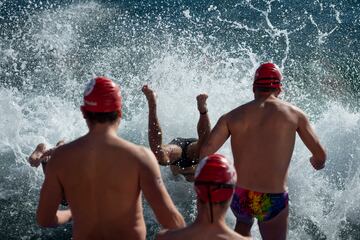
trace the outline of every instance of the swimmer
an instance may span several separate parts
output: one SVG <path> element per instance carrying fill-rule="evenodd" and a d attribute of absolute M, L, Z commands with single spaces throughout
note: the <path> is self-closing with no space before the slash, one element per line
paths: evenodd
<path fill-rule="evenodd" d="M 230 205 L 231 201 L 236 185 L 236 173 L 234 169 L 222 155 L 217 154 L 213 154 L 202 160 L 196 169 L 194 186 L 197 196 L 197 216 L 194 223 L 182 229 L 170 230 L 162 230 L 157 237 L 158 240 L 180 240 L 184 239 L 199 240 L 205 239 L 208 240 L 216 240 L 227 239 L 238 240 L 251 239 L 243 237 L 227 226 L 225 219 L 226 213 Z"/>
<path fill-rule="evenodd" d="M 142 193 L 152 209 L 160 225 L 165 228 L 178 228 L 186 226 L 184 220 L 173 203 L 162 180 L 158 163 L 153 153 L 148 149 L 125 140 L 116 134 L 121 121 L 122 109 L 122 100 L 119 86 L 106 77 L 96 77 L 90 81 L 84 93 L 81 110 L 88 127 L 89 132 L 76 140 L 57 147 L 46 164 L 45 179 L 41 190 L 37 213 L 37 223 L 43 227 L 53 227 L 73 221 L 73 239 L 137 239 L 146 240 L 146 229 L 142 205 Z M 68 201 L 71 210 L 57 210 L 60 203 L 65 196 Z M 45 150 L 40 146 L 40 152 Z"/>
<path fill-rule="evenodd" d="M 257 219 L 262 239 L 272 239 L 281 240 L 286 239 L 287 233 L 289 208 L 288 204 L 287 181 L 288 171 L 297 133 L 305 145 L 311 152 L 310 162 L 317 171 L 325 167 L 326 153 L 304 112 L 298 108 L 278 98 L 282 88 L 282 75 L 279 68 L 274 64 L 269 62 L 261 64 L 256 71 L 253 84 L 254 100 L 238 107 L 222 116 L 212 131 L 206 143 L 202 147 L 200 156 L 206 156 L 216 152 L 231 135 L 231 146 L 238 178 L 237 185 L 231 206 L 233 212 L 237 219 L 235 230 L 245 236 L 251 236 L 251 228 L 256 217 Z"/>
<path fill-rule="evenodd" d="M 169 165 L 174 175 L 181 174 L 185 177 L 187 181 L 193 181 L 195 169 L 199 161 L 199 152 L 202 145 L 210 132 L 210 123 L 206 101 L 208 97 L 207 94 L 201 94 L 197 96 L 197 106 L 199 113 L 199 120 L 197 126 L 197 130 L 198 138 L 185 138 L 177 137 L 167 144 L 163 144 L 162 139 L 162 132 L 157 115 L 157 111 L 156 94 L 148 85 L 144 85 L 142 90 L 146 97 L 149 109 L 148 124 L 149 131 L 148 134 L 150 148 L 155 155 L 160 165 Z"/>

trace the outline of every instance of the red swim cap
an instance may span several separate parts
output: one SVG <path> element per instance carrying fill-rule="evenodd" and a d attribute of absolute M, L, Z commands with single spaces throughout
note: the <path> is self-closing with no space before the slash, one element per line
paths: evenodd
<path fill-rule="evenodd" d="M 121 116 L 122 103 L 122 99 L 119 86 L 117 85 L 111 80 L 105 77 L 96 77 L 88 83 L 84 92 L 84 105 L 80 107 L 83 111 L 94 112 L 114 112 L 118 111 Z"/>
<path fill-rule="evenodd" d="M 280 89 L 282 85 L 281 86 L 282 75 L 280 71 L 280 70 L 276 64 L 269 62 L 265 62 L 267 63 L 262 63 L 256 71 L 255 73 L 253 87 L 258 87 L 269 88 Z"/>
<path fill-rule="evenodd" d="M 228 200 L 232 197 L 234 190 L 236 182 L 236 173 L 233 167 L 229 164 L 227 160 L 223 155 L 217 154 L 213 154 L 201 160 L 196 170 L 195 175 L 195 190 L 197 194 L 199 199 L 204 202 L 218 203 L 223 202 Z"/>

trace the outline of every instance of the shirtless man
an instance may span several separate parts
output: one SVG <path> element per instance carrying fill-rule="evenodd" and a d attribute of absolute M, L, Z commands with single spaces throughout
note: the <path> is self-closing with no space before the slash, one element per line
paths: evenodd
<path fill-rule="evenodd" d="M 310 162 L 317 171 L 325 167 L 326 154 L 324 149 L 320 143 L 305 114 L 298 108 L 277 98 L 281 91 L 281 84 L 282 76 L 278 67 L 272 63 L 264 63 L 256 70 L 253 88 L 255 99 L 227 113 L 220 118 L 211 133 L 207 142 L 203 145 L 200 156 L 206 156 L 218 150 L 230 136 L 235 168 L 238 176 L 237 185 L 231 207 L 237 219 L 236 231 L 245 236 L 250 236 L 250 231 L 255 217 L 257 218 L 260 231 L 263 239 L 286 239 L 287 231 L 288 207 L 287 178 L 288 170 L 294 147 L 296 132 L 312 154 Z"/>
<path fill-rule="evenodd" d="M 185 239 L 198 240 L 215 240 L 226 239 L 237 240 L 250 239 L 241 236 L 226 225 L 225 220 L 227 209 L 229 208 L 236 184 L 236 173 L 234 169 L 222 155 L 214 154 L 203 159 L 197 167 L 195 175 L 195 182 L 194 186 L 197 194 L 197 205 L 198 213 L 194 223 L 186 228 L 174 230 L 164 230 L 159 233 L 157 237 L 158 240 L 181 240 Z"/>
<path fill-rule="evenodd" d="M 169 165 L 174 175 L 181 174 L 189 181 L 193 181 L 195 169 L 199 161 L 199 152 L 202 145 L 210 132 L 210 122 L 208 114 L 207 105 L 206 107 L 207 94 L 201 94 L 197 96 L 197 105 L 200 115 L 197 127 L 198 139 L 194 138 L 181 138 L 179 137 L 174 139 L 168 144 L 162 144 L 162 130 L 159 123 L 157 115 L 157 110 L 156 95 L 154 91 L 145 84 L 142 89 L 147 99 L 149 108 L 149 118 L 148 125 L 149 131 L 148 135 L 150 148 L 155 155 L 160 165 Z"/>
<path fill-rule="evenodd" d="M 152 208 L 160 224 L 165 228 L 179 228 L 185 225 L 183 218 L 177 210 L 169 196 L 161 178 L 159 167 L 155 158 L 151 151 L 143 147 L 138 146 L 117 136 L 117 130 L 120 124 L 121 110 L 121 99 L 119 87 L 110 80 L 104 77 L 97 77 L 89 83 L 84 94 L 84 104 L 81 109 L 89 129 L 87 134 L 72 142 L 62 145 L 55 150 L 47 164 L 45 174 L 45 179 L 41 190 L 39 203 L 37 211 L 37 223 L 44 227 L 53 227 L 73 220 L 73 239 L 145 239 L 146 231 L 142 208 L 141 197 L 142 192 Z M 62 211 L 58 209 L 59 204 L 65 196 L 71 210 Z"/>

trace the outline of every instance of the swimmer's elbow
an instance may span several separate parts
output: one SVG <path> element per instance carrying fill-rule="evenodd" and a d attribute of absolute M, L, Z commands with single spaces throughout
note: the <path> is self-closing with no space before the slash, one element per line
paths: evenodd
<path fill-rule="evenodd" d="M 185 227 L 185 223 L 184 219 L 181 214 L 177 211 L 175 211 L 170 215 L 171 217 L 171 219 L 164 220 L 162 226 L 166 229 L 174 229 L 181 228 Z"/>
<path fill-rule="evenodd" d="M 199 160 L 203 159 L 205 157 L 210 154 L 211 144 L 210 146 L 209 142 L 205 142 L 202 146 L 199 153 Z"/>
<path fill-rule="evenodd" d="M 175 219 L 175 228 L 182 228 L 186 226 L 183 216 L 178 212 L 177 213 Z"/>

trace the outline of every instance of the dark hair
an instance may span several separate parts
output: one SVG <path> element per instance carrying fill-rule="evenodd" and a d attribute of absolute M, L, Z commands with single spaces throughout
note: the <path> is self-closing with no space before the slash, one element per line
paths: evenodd
<path fill-rule="evenodd" d="M 256 91 L 256 90 L 260 92 L 275 92 L 280 89 L 276 88 L 273 88 L 263 87 L 253 87 L 253 90 Z"/>
<path fill-rule="evenodd" d="M 112 112 L 94 112 L 84 111 L 83 113 L 85 118 L 91 122 L 92 123 L 111 123 L 115 122 L 118 118 L 119 117 L 119 113 L 118 111 Z"/>

